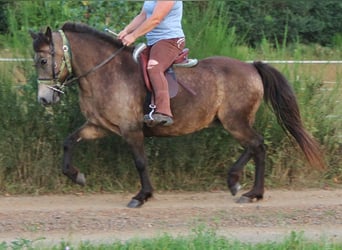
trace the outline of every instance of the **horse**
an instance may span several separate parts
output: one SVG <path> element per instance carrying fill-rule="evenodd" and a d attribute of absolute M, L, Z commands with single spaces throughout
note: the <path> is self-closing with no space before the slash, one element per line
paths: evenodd
<path fill-rule="evenodd" d="M 257 110 L 263 100 L 270 106 L 283 130 L 296 141 L 309 163 L 317 168 L 324 168 L 323 156 L 318 143 L 304 127 L 295 94 L 288 80 L 276 69 L 270 65 L 259 61 L 249 63 L 223 56 L 213 56 L 199 60 L 196 66 L 189 68 L 178 67 L 174 69 L 178 81 L 183 83 L 179 89 L 177 95 L 171 99 L 171 106 L 174 117 L 174 124 L 168 127 L 162 126 L 148 127 L 142 121 L 147 108 L 145 100 L 148 93 L 138 64 L 133 60 L 132 55 L 135 46 L 124 47 L 120 40 L 109 34 L 81 23 L 66 22 L 60 30 L 54 31 L 48 26 L 45 31 L 35 32 L 29 31 L 33 40 L 34 62 L 38 79 L 38 101 L 44 105 L 50 105 L 59 102 L 64 92 L 64 88 L 74 83 L 78 84 L 80 108 L 86 119 L 85 123 L 66 138 L 63 145 L 64 150 L 62 172 L 76 184 L 85 185 L 85 176 L 72 163 L 72 151 L 75 145 L 82 140 L 99 138 L 112 134 L 120 135 L 130 148 L 140 180 L 141 186 L 137 194 L 131 198 L 127 206 L 131 208 L 141 207 L 153 194 L 153 188 L 149 177 L 147 159 L 144 150 L 144 137 L 167 137 L 184 135 L 204 129 L 218 123 L 236 139 L 244 149 L 241 155 L 227 171 L 227 186 L 234 197 L 240 189 L 240 179 L 245 165 L 252 158 L 255 164 L 255 175 L 253 187 L 240 197 L 236 202 L 255 202 L 264 197 L 265 147 L 262 136 L 253 127 Z M 194 90 L 192 94 L 187 88 Z"/>

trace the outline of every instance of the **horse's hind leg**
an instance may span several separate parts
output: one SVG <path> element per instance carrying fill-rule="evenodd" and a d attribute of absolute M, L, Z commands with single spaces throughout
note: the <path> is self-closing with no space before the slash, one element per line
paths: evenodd
<path fill-rule="evenodd" d="M 255 199 L 259 200 L 263 198 L 264 194 L 264 189 L 265 167 L 265 163 L 266 151 L 265 146 L 262 142 L 261 144 L 255 146 L 255 148 L 253 145 L 253 158 L 255 165 L 255 176 L 253 188 L 248 192 L 242 195 L 242 196 L 238 202 L 242 203 L 245 202 L 252 202 L 254 198 Z"/>
<path fill-rule="evenodd" d="M 252 156 L 255 163 L 255 178 L 253 188 L 248 192 L 242 195 L 238 202 L 242 203 L 247 202 L 251 202 L 255 199 L 259 200 L 263 198 L 264 190 L 264 183 L 265 163 L 266 151 L 265 146 L 262 139 L 258 145 L 253 145 L 252 148 L 253 152 L 253 156 Z"/>
<path fill-rule="evenodd" d="M 64 151 L 63 169 L 62 170 L 64 175 L 68 177 L 74 182 L 80 185 L 85 185 L 85 178 L 83 173 L 82 173 L 76 168 L 72 166 L 72 150 L 75 145 L 76 144 L 83 139 L 95 139 L 100 138 L 106 135 L 106 132 L 100 128 L 91 124 L 87 123 L 67 137 L 63 145 Z"/>
<path fill-rule="evenodd" d="M 235 196 L 241 187 L 239 181 L 244 167 L 251 158 L 252 156 L 251 150 L 248 148 L 246 148 L 240 157 L 231 167 L 228 172 L 228 176 L 227 181 L 228 187 L 232 194 L 233 195 Z"/>
<path fill-rule="evenodd" d="M 241 144 L 245 149 L 242 154 L 229 170 L 227 180 L 228 187 L 234 196 L 238 191 L 240 186 L 239 181 L 242 174 L 243 169 L 249 160 L 253 158 L 255 165 L 255 179 L 253 187 L 250 191 L 242 195 L 238 202 L 250 202 L 256 199 L 258 200 L 263 198 L 264 190 L 264 182 L 265 160 L 265 149 L 263 141 L 263 138 L 259 135 L 250 127 L 248 123 L 244 126 L 235 122 L 237 121 L 236 119 L 234 123 L 238 126 L 233 126 L 233 124 L 226 125 L 225 127 Z"/>

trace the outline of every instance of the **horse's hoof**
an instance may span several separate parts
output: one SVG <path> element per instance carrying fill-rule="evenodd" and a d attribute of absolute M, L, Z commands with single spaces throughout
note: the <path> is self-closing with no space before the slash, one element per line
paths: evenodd
<path fill-rule="evenodd" d="M 128 208 L 138 208 L 142 206 L 144 202 L 140 201 L 136 199 L 132 199 L 127 205 Z"/>
<path fill-rule="evenodd" d="M 236 183 L 233 187 L 229 187 L 230 191 L 233 196 L 235 196 L 240 189 L 241 189 L 241 185 L 238 183 Z"/>
<path fill-rule="evenodd" d="M 254 200 L 246 196 L 241 196 L 237 201 L 237 203 L 243 204 L 244 203 L 252 203 L 253 201 Z"/>
<path fill-rule="evenodd" d="M 77 172 L 76 183 L 82 186 L 85 186 L 86 182 L 85 176 L 84 174 L 79 172 L 78 174 Z"/>

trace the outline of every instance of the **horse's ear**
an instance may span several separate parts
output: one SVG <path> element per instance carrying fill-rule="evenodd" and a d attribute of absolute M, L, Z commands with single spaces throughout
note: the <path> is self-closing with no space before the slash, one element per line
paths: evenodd
<path fill-rule="evenodd" d="M 45 35 L 49 42 L 53 41 L 52 40 L 52 32 L 50 27 L 47 27 L 45 34 Z"/>
<path fill-rule="evenodd" d="M 36 40 L 38 38 L 38 34 L 31 30 L 29 30 L 29 33 L 33 40 Z"/>

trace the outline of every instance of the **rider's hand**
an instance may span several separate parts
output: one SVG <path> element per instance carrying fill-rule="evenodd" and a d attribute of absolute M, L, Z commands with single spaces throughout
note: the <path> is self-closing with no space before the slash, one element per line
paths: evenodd
<path fill-rule="evenodd" d="M 121 39 L 123 44 L 123 45 L 128 46 L 132 44 L 136 41 L 136 38 L 133 33 L 129 33 L 131 34 L 127 34 Z"/>
<path fill-rule="evenodd" d="M 127 34 L 127 32 L 124 28 L 124 30 L 120 31 L 118 35 L 118 39 L 122 40 Z"/>

